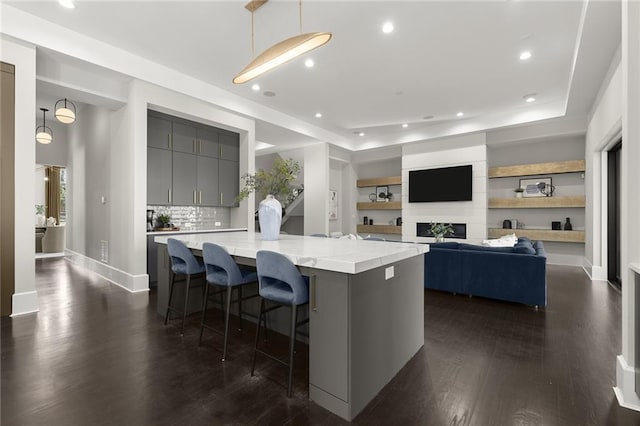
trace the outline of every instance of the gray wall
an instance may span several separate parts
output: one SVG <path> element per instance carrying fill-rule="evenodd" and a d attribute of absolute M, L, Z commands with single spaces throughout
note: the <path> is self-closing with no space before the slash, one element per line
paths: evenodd
<path fill-rule="evenodd" d="M 108 205 L 110 201 L 110 137 L 111 113 L 107 109 L 86 104 L 78 113 L 79 118 L 69 130 L 68 163 L 68 199 L 67 248 L 97 260 L 103 260 L 101 241 L 109 241 L 110 217 Z"/>

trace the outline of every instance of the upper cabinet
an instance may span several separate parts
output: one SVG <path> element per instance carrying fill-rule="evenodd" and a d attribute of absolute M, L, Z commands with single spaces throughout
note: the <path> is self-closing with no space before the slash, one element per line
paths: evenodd
<path fill-rule="evenodd" d="M 148 115 L 148 150 L 147 203 L 153 205 L 161 205 L 229 207 L 236 206 L 235 199 L 239 191 L 239 135 L 229 131 L 150 111 Z"/>
<path fill-rule="evenodd" d="M 148 146 L 151 147 L 170 150 L 171 149 L 172 123 L 170 120 L 153 116 L 148 116 L 147 127 L 147 132 Z"/>

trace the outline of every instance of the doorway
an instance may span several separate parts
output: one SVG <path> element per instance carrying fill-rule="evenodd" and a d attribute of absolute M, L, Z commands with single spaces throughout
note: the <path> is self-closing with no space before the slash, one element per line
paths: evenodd
<path fill-rule="evenodd" d="M 621 210 L 620 206 L 621 198 L 621 155 L 622 141 L 620 140 L 608 151 L 607 156 L 607 236 L 608 249 L 607 252 L 607 278 L 609 282 L 619 288 L 621 287 L 621 264 L 620 253 L 621 249 L 620 232 Z"/>

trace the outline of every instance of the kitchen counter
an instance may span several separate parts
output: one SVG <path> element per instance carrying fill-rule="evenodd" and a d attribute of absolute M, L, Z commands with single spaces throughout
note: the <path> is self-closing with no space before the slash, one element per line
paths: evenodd
<path fill-rule="evenodd" d="M 219 232 L 176 236 L 197 255 L 201 255 L 203 243 L 210 242 L 223 246 L 240 264 L 254 265 L 258 250 L 271 250 L 285 255 L 298 266 L 302 274 L 309 277 L 309 398 L 319 405 L 349 421 L 353 419 L 424 345 L 424 253 L 428 251 L 428 245 L 421 244 L 323 238 L 281 234 L 278 241 L 263 241 L 259 233 L 249 232 Z M 167 250 L 168 235 L 153 236 L 158 248 L 158 288 L 157 297 L 159 320 L 165 315 L 168 301 L 171 273 Z M 181 306 L 191 306 L 190 313 L 202 309 L 202 295 L 192 291 L 190 300 L 184 301 L 184 287 L 175 291 L 171 302 Z M 269 327 L 286 335 L 289 325 L 274 313 L 269 319 Z M 248 302 L 242 306 L 255 315 L 259 305 L 257 301 L 253 304 Z"/>

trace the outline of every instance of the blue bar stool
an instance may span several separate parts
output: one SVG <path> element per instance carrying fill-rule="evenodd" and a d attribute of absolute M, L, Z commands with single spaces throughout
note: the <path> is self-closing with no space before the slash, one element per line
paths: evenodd
<path fill-rule="evenodd" d="M 206 313 L 209 295 L 209 288 L 213 285 L 220 287 L 226 287 L 226 305 L 223 351 L 222 362 L 226 359 L 229 322 L 231 303 L 238 303 L 238 313 L 240 320 L 240 324 L 242 324 L 242 301 L 259 296 L 259 293 L 242 298 L 242 286 L 257 282 L 258 278 L 256 272 L 250 269 L 240 267 L 223 247 L 213 243 L 204 243 L 202 251 L 206 272 L 206 278 L 207 284 L 205 290 L 200 331 L 199 345 L 201 344 L 204 327 L 221 334 L 219 330 L 205 324 Z M 237 299 L 232 301 L 232 293 L 233 289 L 238 289 L 238 295 Z M 225 290 L 221 289 L 213 294 L 224 292 Z"/>
<path fill-rule="evenodd" d="M 188 309 L 189 291 L 191 284 L 191 276 L 204 273 L 205 270 L 203 262 L 195 257 L 189 248 L 183 243 L 176 239 L 168 238 L 168 252 L 170 257 L 172 274 L 171 278 L 169 299 L 164 324 L 166 325 L 168 320 L 170 311 L 174 311 L 183 313 L 183 318 L 181 330 L 181 335 L 184 335 L 184 325 Z M 186 276 L 184 310 L 181 311 L 171 305 L 176 275 Z"/>
<path fill-rule="evenodd" d="M 262 250 L 257 252 L 256 261 L 259 286 L 259 293 L 262 298 L 255 339 L 253 362 L 251 372 L 252 377 L 254 373 L 257 353 L 261 353 L 271 359 L 289 367 L 287 398 L 291 396 L 293 369 L 293 359 L 296 331 L 297 327 L 308 322 L 308 318 L 298 323 L 297 320 L 298 306 L 309 303 L 309 286 L 308 277 L 302 276 L 298 269 L 289 259 L 282 255 L 271 251 Z M 291 314 L 289 362 L 287 363 L 257 348 L 258 344 L 261 320 L 264 314 L 266 327 L 266 313 L 282 306 L 291 306 Z M 265 310 L 265 300 L 273 301 L 276 305 Z"/>

